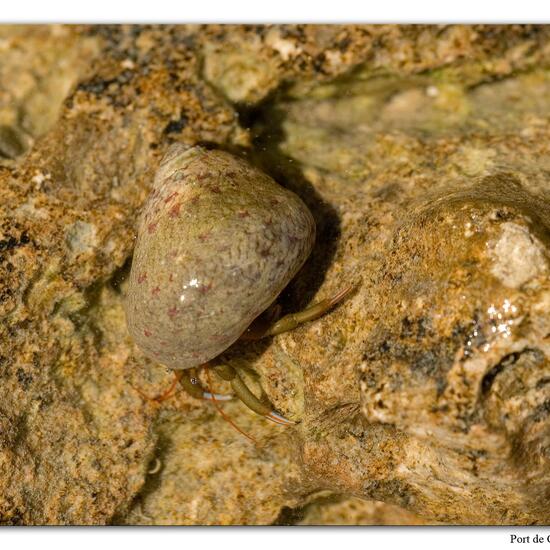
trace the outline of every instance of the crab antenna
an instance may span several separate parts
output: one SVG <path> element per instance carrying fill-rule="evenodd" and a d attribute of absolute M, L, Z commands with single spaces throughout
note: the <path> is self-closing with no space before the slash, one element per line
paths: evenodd
<path fill-rule="evenodd" d="M 258 446 L 258 441 L 254 438 L 245 432 L 236 425 L 229 416 L 227 416 L 218 403 L 218 401 L 215 396 L 216 394 L 213 392 L 212 387 L 209 369 L 210 368 L 206 367 L 206 373 L 208 385 L 208 389 L 212 397 L 212 401 L 218 412 L 226 422 L 228 422 L 235 430 Z"/>

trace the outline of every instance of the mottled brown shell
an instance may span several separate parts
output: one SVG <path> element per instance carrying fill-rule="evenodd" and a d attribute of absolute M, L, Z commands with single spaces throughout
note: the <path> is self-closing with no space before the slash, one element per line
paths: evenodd
<path fill-rule="evenodd" d="M 177 145 L 172 147 L 163 160 L 155 178 L 155 188 L 144 208 L 140 221 L 125 307 L 129 331 L 142 350 L 153 359 L 173 369 L 185 369 L 199 365 L 217 356 L 237 340 L 255 318 L 269 306 L 302 266 L 312 249 L 316 227 L 311 214 L 300 198 L 245 161 L 221 151 L 209 151 L 199 147 L 188 149 Z"/>

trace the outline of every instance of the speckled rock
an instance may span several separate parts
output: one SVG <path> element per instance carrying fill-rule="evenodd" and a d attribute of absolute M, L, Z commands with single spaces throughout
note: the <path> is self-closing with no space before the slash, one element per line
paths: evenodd
<path fill-rule="evenodd" d="M 227 142 L 232 131 L 244 135 L 235 125 L 235 113 L 216 99 L 206 85 L 198 83 L 192 52 L 184 48 L 174 52 L 174 41 L 191 39 L 192 31 L 122 27 L 83 27 L 75 30 L 83 40 L 98 41 L 101 54 L 92 66 L 93 58 L 81 59 L 85 75 L 66 100 L 58 123 L 29 152 L 20 166 L 8 165 L 0 168 L 0 361 L 1 367 L 0 516 L 2 523 L 47 524 L 106 524 L 128 507 L 143 484 L 157 438 L 152 428 L 156 413 L 134 389 L 146 386 L 133 362 L 120 296 L 113 288 L 117 275 L 131 254 L 138 210 L 148 193 L 151 176 L 164 147 L 171 143 L 174 132 L 198 140 Z M 177 74 L 173 72 L 176 64 L 182 65 Z M 162 378 L 163 370 L 153 369 Z"/>
<path fill-rule="evenodd" d="M 80 35 L 75 27 L 59 25 L 1 25 L 0 30 L 0 164 L 19 156 L 53 125 L 59 116 L 63 101 L 71 88 L 83 74 L 99 50 L 99 44 L 94 37 Z"/>
<path fill-rule="evenodd" d="M 99 44 L 94 62 L 82 58 L 81 77 L 66 98 L 57 122 L 20 161 L 0 166 L 0 518 L 3 523 L 271 524 L 284 518 L 283 510 L 300 509 L 322 491 L 399 506 L 431 523 L 548 523 L 549 472 L 548 317 L 549 29 L 543 26 L 181 26 L 177 27 L 87 26 L 71 29 L 77 38 Z M 148 196 L 160 158 L 174 141 L 248 148 L 250 160 L 305 200 L 319 231 L 313 254 L 280 299 L 285 312 L 339 291 L 343 283 L 356 282 L 356 292 L 325 318 L 268 341 L 232 346 L 223 359 L 248 368 L 247 381 L 256 392 L 262 388 L 278 410 L 302 422 L 289 430 L 266 423 L 238 403 L 223 404 L 225 413 L 257 440 L 257 446 L 236 433 L 210 405 L 180 393 L 161 404 L 142 398 L 164 391 L 172 379 L 167 370 L 146 358 L 128 335 L 122 306 L 139 211 Z M 205 371 L 202 382 L 227 392 L 227 384 Z"/>
<path fill-rule="evenodd" d="M 528 523 L 537 518 L 547 523 L 550 430 L 547 418 L 549 350 L 546 338 L 549 328 L 548 215 L 547 203 L 526 194 L 512 177 L 502 175 L 483 178 L 477 186 L 467 191 L 448 194 L 420 209 L 398 228 L 390 244 L 386 261 L 375 277 L 387 305 L 386 315 L 375 318 L 377 323 L 366 342 L 360 370 L 362 413 L 371 422 L 394 426 L 409 437 L 395 480 L 415 496 L 415 509 L 421 512 L 422 502 L 430 492 L 430 506 L 439 500 L 441 511 L 436 517 L 444 521 L 470 523 Z M 454 489 L 442 492 L 441 482 Z M 426 456 L 438 456 L 434 463 Z"/>
<path fill-rule="evenodd" d="M 298 510 L 285 510 L 280 518 L 283 522 L 288 521 L 300 525 L 346 525 L 350 526 L 363 525 L 431 525 L 438 524 L 434 522 L 430 522 L 396 506 L 377 501 L 368 501 L 356 498 L 329 495 L 318 496 L 313 502 Z"/>
<path fill-rule="evenodd" d="M 318 280 L 317 267 L 324 264 L 327 235 L 338 241 L 319 294 L 329 293 L 335 280 L 360 278 L 358 292 L 328 318 L 276 340 L 258 363 L 264 385 L 280 410 L 302 417 L 302 458 L 310 483 L 335 491 L 397 504 L 430 519 L 452 523 L 548 523 L 549 457 L 548 374 L 549 370 L 548 247 L 548 144 L 542 117 L 547 116 L 548 76 L 539 72 L 498 83 L 452 91 L 468 109 L 452 132 L 436 102 L 443 90 L 427 76 L 416 84 L 416 97 L 422 92 L 435 103 L 408 115 L 395 119 L 386 131 L 386 119 L 402 93 L 411 97 L 414 86 L 397 92 L 395 79 L 373 82 L 364 102 L 357 96 L 311 99 L 277 106 L 289 114 L 282 120 L 284 156 L 262 155 L 262 161 L 290 179 L 295 172 L 293 160 L 299 160 L 301 173 L 340 215 L 327 222 L 324 205 L 317 209 L 310 189 L 310 205 L 321 222 L 321 246 L 291 290 L 296 300 Z M 496 120 L 495 101 L 506 111 L 507 117 Z M 290 361 L 301 365 L 299 374 L 285 368 Z M 523 99 L 514 110 L 512 90 Z M 279 376 L 286 380 L 281 392 Z M 316 345 L 324 350 L 312 355 Z M 269 138 L 261 144 L 269 150 Z M 338 141 L 329 139 L 338 131 Z"/>

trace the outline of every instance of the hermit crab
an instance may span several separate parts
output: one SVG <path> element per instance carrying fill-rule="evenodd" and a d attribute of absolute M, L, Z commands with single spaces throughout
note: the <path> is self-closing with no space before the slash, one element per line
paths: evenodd
<path fill-rule="evenodd" d="M 141 216 L 125 305 L 128 329 L 137 344 L 148 357 L 176 371 L 179 382 L 188 393 L 197 398 L 219 401 L 233 397 L 210 393 L 202 387 L 195 369 L 208 364 L 239 339 L 257 339 L 278 334 L 321 316 L 351 292 L 349 287 L 303 311 L 276 318 L 280 309 L 273 302 L 302 266 L 312 250 L 315 238 L 315 222 L 309 210 L 298 196 L 278 184 L 270 177 L 244 160 L 222 151 L 174 144 L 167 152 L 156 174 L 152 193 L 146 203 Z M 235 396 L 255 412 L 279 424 L 293 424 L 255 396 L 234 367 L 222 363 L 213 367 L 215 372 L 230 382 Z"/>

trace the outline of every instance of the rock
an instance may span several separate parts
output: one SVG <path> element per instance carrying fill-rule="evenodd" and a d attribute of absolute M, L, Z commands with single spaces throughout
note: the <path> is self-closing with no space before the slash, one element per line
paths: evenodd
<path fill-rule="evenodd" d="M 24 151 L 24 147 L 18 134 L 11 126 L 3 125 L 0 128 L 0 155 L 6 158 L 14 158 L 19 155 Z"/>
<path fill-rule="evenodd" d="M 159 30 L 133 32 L 131 27 L 83 27 L 78 30 L 82 39 L 100 42 L 103 48 L 91 77 L 86 75 L 66 101 L 59 121 L 25 158 L 20 167 L 6 166 L 0 171 L 0 358 L 1 395 L 0 415 L 8 433 L 0 435 L 0 518 L 3 523 L 44 524 L 106 524 L 129 507 L 143 483 L 158 437 L 152 429 L 157 410 L 145 401 L 134 388 L 147 388 L 147 379 L 132 357 L 120 294 L 112 288 L 131 253 L 138 209 L 147 195 L 150 175 L 164 146 L 172 140 L 170 121 L 185 104 L 191 126 L 181 132 L 210 141 L 215 135 L 223 142 L 234 127 L 234 113 L 215 100 L 205 84 L 182 90 L 179 79 L 188 86 L 196 74 L 188 53 L 166 55 L 173 45 L 169 33 Z M 152 368 L 148 379 L 161 385 L 170 379 L 162 368 Z M 164 61 L 186 65 L 174 82 Z M 147 37 L 155 43 L 160 64 L 154 69 L 156 57 L 149 53 Z M 165 113 L 148 125 L 149 108 Z M 151 86 L 150 91 L 140 96 L 140 86 Z M 127 67 L 129 58 L 135 58 L 134 71 Z"/>
<path fill-rule="evenodd" d="M 547 257 L 549 219 L 547 203 L 526 194 L 510 176 L 485 177 L 475 188 L 445 196 L 415 213 L 397 230 L 388 249 L 383 268 L 376 274 L 379 295 L 385 297 L 385 315 L 377 318 L 375 327 L 366 342 L 360 377 L 362 411 L 368 422 L 393 426 L 408 437 L 401 463 L 396 469 L 395 477 L 415 499 L 414 509 L 422 513 L 418 501 L 431 500 L 430 507 L 442 510 L 436 517 L 441 521 L 465 523 L 525 523 L 547 518 L 546 503 L 548 486 L 550 429 L 546 405 L 550 396 L 546 383 L 550 351 L 545 340 L 550 324 L 547 305 L 550 296 Z"/>
<path fill-rule="evenodd" d="M 519 288 L 539 275 L 543 275 L 547 268 L 545 257 L 544 248 L 540 242 L 532 236 L 526 227 L 510 222 L 502 224 L 500 235 L 488 245 L 492 259 L 491 274 L 507 287 L 514 288 Z"/>
<path fill-rule="evenodd" d="M 548 252 L 549 220 L 546 137 L 539 134 L 540 144 L 529 137 L 543 128 L 536 113 L 543 111 L 549 84 L 546 75 L 536 74 L 459 93 L 469 112 L 452 134 L 433 110 L 415 114 L 414 125 L 406 117 L 385 130 L 386 107 L 393 109 L 396 91 L 388 106 L 388 89 L 400 88 L 393 79 L 371 84 L 365 97 L 306 98 L 277 106 L 284 134 L 278 153 L 272 151 L 273 137 L 258 142 L 270 152 L 260 156 L 266 167 L 288 181 L 312 182 L 315 193 L 304 182 L 301 186 L 320 227 L 320 244 L 289 292 L 295 301 L 324 275 L 324 282 L 316 296 L 328 295 L 341 280 L 360 279 L 358 292 L 329 317 L 275 340 L 255 367 L 262 373 L 262 384 L 276 405 L 293 418 L 301 418 L 302 452 L 306 483 L 342 494 L 394 503 L 432 521 L 455 523 L 547 523 L 549 420 L 547 414 L 548 390 Z M 522 90 L 522 103 L 515 111 L 504 89 Z M 496 100 L 507 113 L 505 122 L 494 118 Z M 331 203 L 338 215 L 329 217 L 323 200 Z M 267 109 L 258 126 L 273 118 L 273 111 Z M 515 119 L 518 140 L 508 133 Z M 287 364 L 300 364 L 301 371 L 288 370 Z M 329 263 L 323 254 L 334 251 Z M 429 79 L 417 85 L 430 88 Z"/>
<path fill-rule="evenodd" d="M 436 522 L 428 522 L 419 517 L 396 506 L 390 505 L 376 501 L 367 501 L 355 498 L 345 498 L 332 495 L 326 495 L 318 498 L 301 510 L 286 512 L 286 516 L 294 523 L 301 525 L 419 525 L 433 524 Z"/>
<path fill-rule="evenodd" d="M 284 510 L 299 510 L 327 491 L 346 502 L 352 497 L 399 506 L 410 521 L 501 524 L 548 523 L 549 463 L 548 305 L 549 31 L 545 26 L 352 26 L 186 27 L 88 26 L 74 28 L 75 41 L 90 40 L 98 49 L 62 105 L 58 120 L 26 155 L 0 166 L 0 520 L 4 523 L 272 524 L 284 519 Z M 256 446 L 233 430 L 211 405 L 179 393 L 159 404 L 146 398 L 164 392 L 172 380 L 167 370 L 146 358 L 128 335 L 122 306 L 139 211 L 151 189 L 152 176 L 164 152 L 173 142 L 206 143 L 244 155 L 303 199 L 317 220 L 318 238 L 310 259 L 279 299 L 286 313 L 332 294 L 353 280 L 357 291 L 326 317 L 268 341 L 232 346 L 223 360 L 248 366 L 247 382 L 258 392 L 261 387 L 278 410 L 302 423 L 289 430 L 267 423 L 238 403 L 223 404 L 225 415 L 257 440 Z M 318 516 L 328 523 L 341 517 L 342 509 L 320 503 Z M 214 373 L 203 372 L 203 383 L 223 392 L 228 388 Z M 251 51 L 255 65 L 241 63 Z"/>
<path fill-rule="evenodd" d="M 82 75 L 99 50 L 97 39 L 78 32 L 78 27 L 66 25 L 3 25 L 0 29 L 0 164 L 6 162 L 2 157 L 12 159 L 20 155 L 33 144 L 35 139 L 45 134 L 53 125 L 59 117 L 63 101 L 72 87 Z"/>

